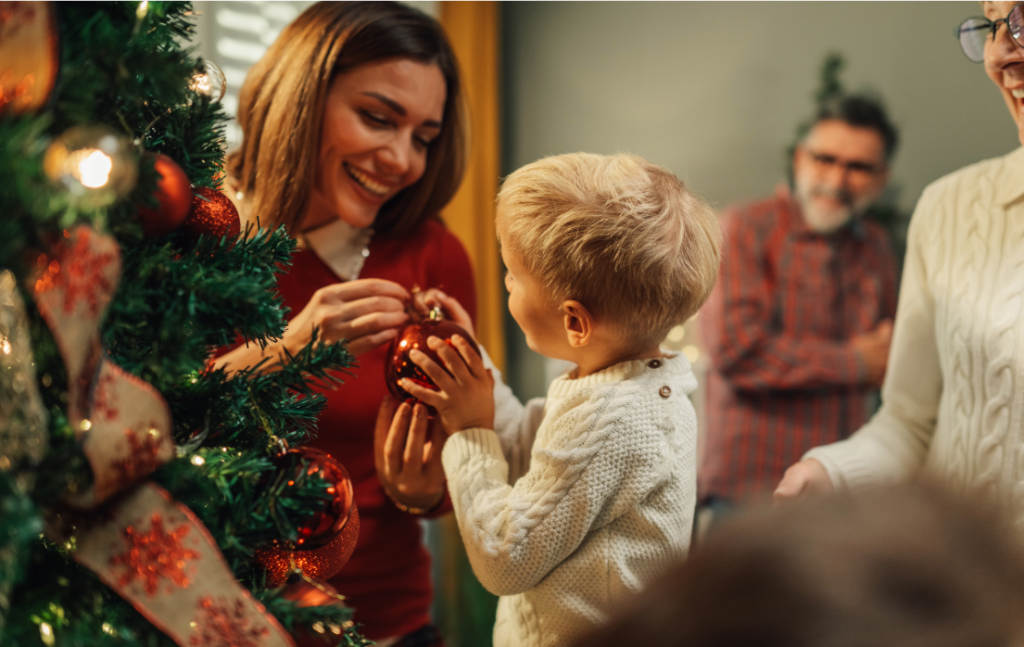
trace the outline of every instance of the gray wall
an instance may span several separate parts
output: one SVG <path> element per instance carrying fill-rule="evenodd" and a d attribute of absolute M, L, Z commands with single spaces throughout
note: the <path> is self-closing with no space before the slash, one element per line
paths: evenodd
<path fill-rule="evenodd" d="M 901 188 L 899 203 L 909 211 L 926 184 L 969 163 L 1008 152 L 1018 146 L 1016 129 L 998 92 L 979 65 L 970 63 L 960 51 L 952 31 L 962 19 L 982 12 L 975 2 L 823 2 L 773 3 L 520 2 L 503 4 L 504 173 L 544 155 L 583 150 L 600 153 L 632 152 L 669 168 L 715 207 L 768 194 L 784 175 L 783 151 L 791 143 L 797 124 L 810 113 L 821 62 L 829 51 L 841 52 L 847 63 L 842 77 L 849 90 L 871 88 L 883 96 L 903 138 L 893 166 L 893 182 Z M 525 348 L 514 322 L 510 321 L 510 380 L 521 398 L 542 394 L 546 389 L 543 361 Z"/>

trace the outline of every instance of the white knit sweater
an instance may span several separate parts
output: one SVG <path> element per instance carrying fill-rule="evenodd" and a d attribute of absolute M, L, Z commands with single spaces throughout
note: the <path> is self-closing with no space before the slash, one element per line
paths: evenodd
<path fill-rule="evenodd" d="M 493 638 L 495 647 L 566 645 L 602 619 L 626 593 L 637 590 L 657 576 L 666 564 L 685 555 L 689 543 L 696 494 L 696 415 L 687 395 L 698 385 L 686 358 L 670 353 L 667 359 L 624 362 L 578 380 L 563 374 L 550 385 L 547 398 L 531 400 L 524 408 L 497 379 L 495 431 L 476 427 L 449 437 L 441 455 L 457 520 L 474 572 L 487 589 L 501 596 Z"/>
<path fill-rule="evenodd" d="M 1018 523 L 1024 526 L 1024 148 L 1008 155 L 969 166 L 930 185 L 923 194 L 911 222 L 907 255 L 883 395 L 884 405 L 873 419 L 848 440 L 812 450 L 804 456 L 822 461 L 837 487 L 897 481 L 910 477 L 921 467 L 944 476 L 960 489 L 980 488 L 1015 506 Z"/>

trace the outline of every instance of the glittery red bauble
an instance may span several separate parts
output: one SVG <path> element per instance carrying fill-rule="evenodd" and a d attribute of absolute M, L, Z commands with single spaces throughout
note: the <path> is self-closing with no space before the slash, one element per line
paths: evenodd
<path fill-rule="evenodd" d="M 428 388 L 437 390 L 437 386 L 425 372 L 409 358 L 409 352 L 417 348 L 444 369 L 445 365 L 437 353 L 428 347 L 426 341 L 431 336 L 439 337 L 451 346 L 451 337 L 457 334 L 461 336 L 479 353 L 479 348 L 470 335 L 461 327 L 451 321 L 437 318 L 432 318 L 408 324 L 402 328 L 390 346 L 385 366 L 385 379 L 389 390 L 394 397 L 400 400 L 414 401 L 414 397 L 398 385 L 398 380 L 405 378 Z M 433 407 L 427 407 L 431 415 L 437 414 Z"/>
<path fill-rule="evenodd" d="M 161 154 L 150 155 L 154 158 L 154 168 L 160 176 L 154 196 L 159 203 L 156 209 L 140 206 L 137 213 L 137 218 L 142 225 L 145 237 L 155 237 L 165 235 L 176 229 L 188 216 L 192 201 L 192 194 L 190 182 L 183 170 L 170 158 Z"/>
<path fill-rule="evenodd" d="M 330 484 L 328 491 L 333 497 L 315 514 L 297 529 L 298 537 L 295 542 L 275 541 L 257 549 L 255 557 L 268 572 L 268 585 L 277 586 L 284 582 L 294 565 L 312 579 L 328 579 L 338 572 L 351 556 L 358 538 L 359 520 L 351 481 L 345 468 L 327 453 L 308 447 L 291 448 L 274 462 L 289 479 L 289 486 L 301 477 L 304 470 L 307 476 L 318 475 Z"/>
<path fill-rule="evenodd" d="M 282 593 L 282 598 L 294 601 L 299 608 L 314 606 L 331 606 L 344 607 L 344 599 L 333 587 L 326 583 L 318 581 L 314 584 L 302 579 L 286 586 Z M 350 620 L 343 625 L 335 625 L 321 622 L 316 624 L 310 629 L 301 628 L 294 631 L 292 636 L 296 643 L 297 647 L 325 647 L 337 645 L 345 629 L 351 626 Z"/>
<path fill-rule="evenodd" d="M 196 188 L 191 203 L 191 210 L 180 229 L 194 239 L 201 235 L 218 238 L 224 236 L 235 238 L 240 234 L 241 228 L 239 215 L 233 204 L 225 195 L 213 189 L 205 188 Z"/>

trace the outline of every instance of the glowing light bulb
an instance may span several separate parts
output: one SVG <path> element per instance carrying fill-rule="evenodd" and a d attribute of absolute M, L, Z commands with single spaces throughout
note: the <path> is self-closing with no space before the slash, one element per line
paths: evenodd
<path fill-rule="evenodd" d="M 53 634 L 53 630 L 50 624 L 43 621 L 40 625 L 40 634 L 42 642 L 47 646 L 51 646 L 55 644 L 55 640 Z"/>
<path fill-rule="evenodd" d="M 79 152 L 77 156 L 80 160 L 77 165 L 77 174 L 82 184 L 88 188 L 101 188 L 108 183 L 113 164 L 111 158 L 99 150 L 88 150 Z"/>
<path fill-rule="evenodd" d="M 198 466 L 204 465 L 205 461 L 203 457 L 198 455 L 194 455 L 191 460 L 191 464 Z"/>
<path fill-rule="evenodd" d="M 209 92 L 211 87 L 211 82 L 209 76 L 206 74 L 199 74 L 193 77 L 191 87 L 192 90 L 198 93 L 205 94 Z"/>
<path fill-rule="evenodd" d="M 701 354 L 699 349 L 696 346 L 690 345 L 683 348 L 682 351 L 691 364 L 696 362 L 700 357 Z"/>
<path fill-rule="evenodd" d="M 672 342 L 678 342 L 682 341 L 685 337 L 685 328 L 681 325 L 675 327 L 669 332 L 668 336 L 668 340 Z"/>
<path fill-rule="evenodd" d="M 65 188 L 70 201 L 85 207 L 100 207 L 105 206 L 127 195 L 135 185 L 138 164 L 135 152 L 129 140 L 111 129 L 103 126 L 72 127 L 49 145 L 44 158 L 44 169 L 49 178 Z"/>

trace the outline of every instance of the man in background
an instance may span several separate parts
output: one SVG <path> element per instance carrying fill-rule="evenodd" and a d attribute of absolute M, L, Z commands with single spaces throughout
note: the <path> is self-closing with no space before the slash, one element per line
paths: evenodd
<path fill-rule="evenodd" d="M 880 386 L 885 373 L 896 301 L 897 264 L 885 229 L 862 216 L 884 191 L 898 135 L 880 104 L 864 97 L 840 96 L 823 103 L 806 137 L 797 145 L 793 158 L 793 188 L 780 187 L 772 197 L 728 209 L 723 218 L 725 243 L 719 281 L 704 311 L 701 327 L 712 364 L 707 381 L 707 434 L 699 477 L 701 502 L 720 511 L 771 493 L 786 469 L 811 448 L 846 438 L 867 420 L 871 392 Z"/>

